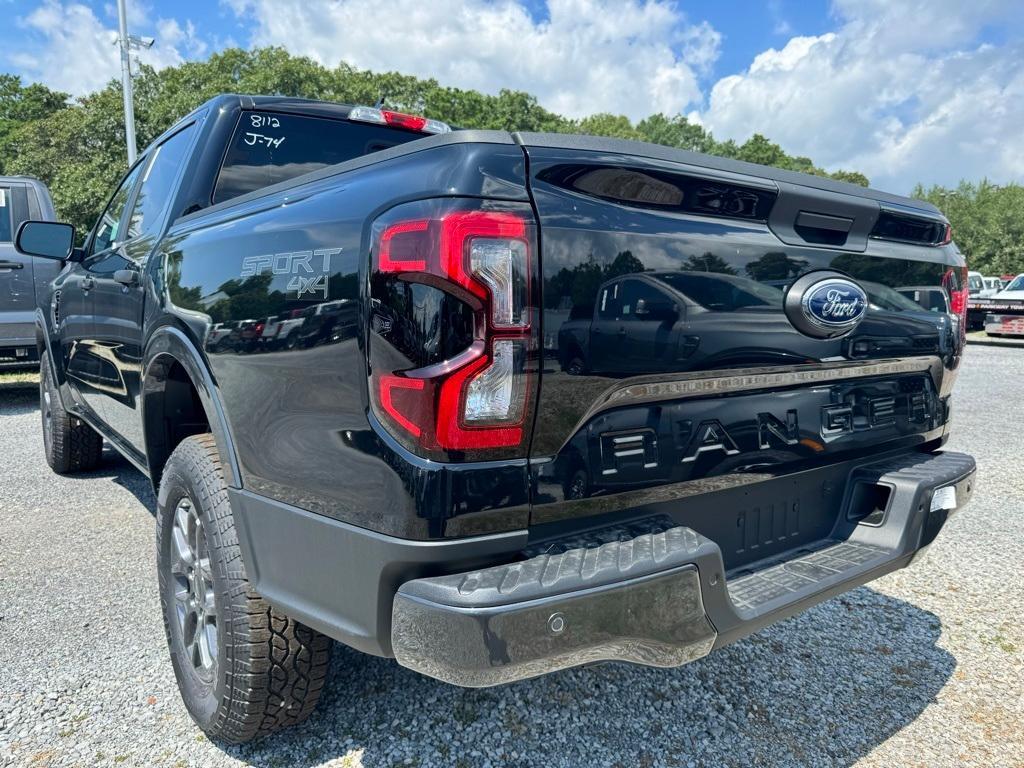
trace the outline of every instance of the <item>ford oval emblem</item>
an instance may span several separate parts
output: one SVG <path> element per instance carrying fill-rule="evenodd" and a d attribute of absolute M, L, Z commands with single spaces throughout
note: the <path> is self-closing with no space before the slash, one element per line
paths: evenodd
<path fill-rule="evenodd" d="M 807 335 L 819 338 L 833 338 L 847 334 L 855 328 L 863 318 L 868 307 L 868 298 L 863 288 L 845 276 L 834 272 L 812 272 L 798 279 L 790 288 L 786 295 L 785 306 L 787 315 L 794 326 Z"/>

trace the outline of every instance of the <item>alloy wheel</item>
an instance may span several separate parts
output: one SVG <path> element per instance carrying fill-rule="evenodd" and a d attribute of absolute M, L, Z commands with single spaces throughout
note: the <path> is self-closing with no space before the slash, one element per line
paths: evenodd
<path fill-rule="evenodd" d="M 214 675 L 218 654 L 218 616 L 215 598 L 211 563 L 205 533 L 196 507 L 187 496 L 178 501 L 174 514 L 171 547 L 171 563 L 176 615 L 187 656 L 194 669 L 203 679 L 210 680 Z"/>

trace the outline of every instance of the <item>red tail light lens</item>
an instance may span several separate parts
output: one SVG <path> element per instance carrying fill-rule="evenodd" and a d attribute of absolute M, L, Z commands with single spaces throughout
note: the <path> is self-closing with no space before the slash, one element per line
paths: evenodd
<path fill-rule="evenodd" d="M 948 269 L 943 278 L 943 284 L 949 294 L 951 314 L 958 318 L 960 336 L 964 337 L 966 333 L 969 291 L 968 280 L 968 268 L 965 266 Z"/>
<path fill-rule="evenodd" d="M 484 210 L 459 201 L 427 201 L 398 207 L 375 223 L 371 285 L 371 399 L 378 417 L 392 435 L 419 454 L 441 459 L 525 456 L 536 379 L 533 266 L 536 255 L 535 226 L 530 208 L 511 204 L 500 210 Z M 444 323 L 454 323 L 452 331 L 439 327 Z M 459 348 L 439 350 L 450 342 Z"/>

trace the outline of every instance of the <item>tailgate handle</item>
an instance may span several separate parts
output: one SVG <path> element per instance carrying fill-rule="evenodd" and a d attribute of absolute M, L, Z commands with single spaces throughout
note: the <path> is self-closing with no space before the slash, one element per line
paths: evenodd
<path fill-rule="evenodd" d="M 6 261 L 0 261 L 0 269 L 20 269 L 24 268 L 24 264 L 20 262 Z"/>
<path fill-rule="evenodd" d="M 805 211 L 801 211 L 798 215 L 796 221 L 796 226 L 798 227 L 847 233 L 851 230 L 853 223 L 853 219 L 848 218 L 815 213 Z"/>
<path fill-rule="evenodd" d="M 797 216 L 793 228 L 794 232 L 805 242 L 820 245 L 844 246 L 854 223 L 852 218 L 843 217 L 805 211 L 800 211 Z"/>

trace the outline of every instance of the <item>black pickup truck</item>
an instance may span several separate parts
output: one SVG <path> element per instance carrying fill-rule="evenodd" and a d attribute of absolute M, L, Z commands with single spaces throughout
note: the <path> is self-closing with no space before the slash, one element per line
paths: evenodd
<path fill-rule="evenodd" d="M 458 130 L 414 115 L 286 98 L 222 96 L 184 118 L 141 154 L 81 248 L 68 225 L 28 221 L 17 234 L 20 251 L 66 262 L 37 318 L 43 433 L 47 459 L 58 473 L 95 467 L 105 440 L 150 477 L 157 492 L 158 578 L 171 658 L 185 704 L 208 735 L 242 742 L 304 718 L 316 704 L 327 670 L 330 638 L 456 685 L 488 687 L 587 663 L 615 661 L 670 667 L 691 661 L 814 604 L 911 563 L 973 492 L 974 459 L 941 450 L 949 433 L 952 389 L 964 347 L 965 267 L 942 215 L 928 204 L 819 178 L 644 144 L 586 137 Z M 910 284 L 946 290 L 951 311 L 928 312 L 892 289 Z M 291 342 L 272 343 L 286 321 Z"/>

